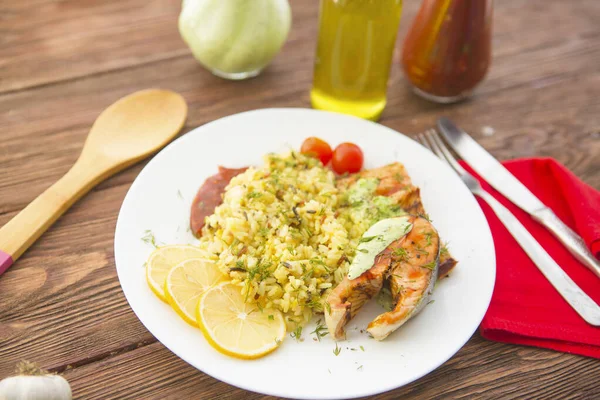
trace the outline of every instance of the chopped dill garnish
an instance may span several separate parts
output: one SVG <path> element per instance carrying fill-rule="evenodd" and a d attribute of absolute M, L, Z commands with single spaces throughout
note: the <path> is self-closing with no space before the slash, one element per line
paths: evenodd
<path fill-rule="evenodd" d="M 331 314 L 331 307 L 329 303 L 329 302 L 326 301 L 324 304 L 325 304 L 325 308 L 327 309 L 328 314 Z"/>
<path fill-rule="evenodd" d="M 313 264 L 325 265 L 325 263 L 321 260 L 315 257 L 316 258 L 309 259 L 309 261 L 312 265 Z"/>
<path fill-rule="evenodd" d="M 251 192 L 247 193 L 246 197 L 250 199 L 252 199 L 257 198 L 262 196 L 262 193 L 253 191 L 254 192 Z"/>
<path fill-rule="evenodd" d="M 429 263 L 421 266 L 424 268 L 428 268 L 426 269 L 434 270 L 437 265 L 437 260 L 434 260 Z"/>
<path fill-rule="evenodd" d="M 433 234 L 434 233 L 430 231 L 425 233 L 425 237 L 427 241 L 426 245 L 429 246 L 431 245 L 431 238 Z"/>
<path fill-rule="evenodd" d="M 363 365 L 360 365 L 357 369 L 358 371 L 362 371 L 363 367 Z"/>
<path fill-rule="evenodd" d="M 350 348 L 351 351 L 358 351 L 358 349 L 356 348 Z"/>
<path fill-rule="evenodd" d="M 321 341 L 321 338 L 324 337 L 329 334 L 329 333 L 326 327 L 322 324 L 320 318 L 317 323 L 317 326 L 314 331 L 311 332 L 311 334 L 315 334 L 318 341 Z"/>
<path fill-rule="evenodd" d="M 304 274 L 303 273 L 303 278 L 304 280 L 308 280 L 308 279 L 312 278 L 312 277 L 314 273 L 314 268 L 309 269 L 311 270 L 307 269 L 306 270 Z"/>
<path fill-rule="evenodd" d="M 317 296 L 311 296 L 309 293 L 309 301 L 306 302 L 306 305 L 311 308 L 317 311 L 322 311 L 322 307 L 323 307 L 322 303 L 319 297 Z"/>
<path fill-rule="evenodd" d="M 444 243 L 441 248 L 440 251 L 440 256 L 443 256 L 448 255 L 449 252 L 447 247 L 447 243 Z"/>
<path fill-rule="evenodd" d="M 178 197 L 182 200 L 184 200 L 183 196 L 180 190 L 178 190 L 177 193 Z"/>
<path fill-rule="evenodd" d="M 258 234 L 261 236 L 267 236 L 269 234 L 270 230 L 268 228 L 264 227 L 259 229 Z"/>
<path fill-rule="evenodd" d="M 144 243 L 149 244 L 156 248 L 158 247 L 156 243 L 155 237 L 151 230 L 147 230 L 144 232 L 145 234 L 141 239 Z"/>
<path fill-rule="evenodd" d="M 336 346 L 334 350 L 333 349 L 333 353 L 336 357 L 337 356 L 340 354 L 341 350 L 340 346 L 339 348 L 337 341 L 336 343 Z"/>
<path fill-rule="evenodd" d="M 297 341 L 302 341 L 302 326 L 297 326 L 297 328 L 289 335 Z"/>
<path fill-rule="evenodd" d="M 421 254 L 428 255 L 429 255 L 429 252 L 420 247 L 416 247 L 416 252 Z"/>
<path fill-rule="evenodd" d="M 268 315 L 268 319 L 270 320 L 274 320 L 274 315 Z"/>
<path fill-rule="evenodd" d="M 435 300 L 430 300 L 427 304 L 427 305 L 431 304 L 435 302 Z"/>
<path fill-rule="evenodd" d="M 372 241 L 372 240 L 377 239 L 381 237 L 381 235 L 374 235 L 376 236 L 362 237 L 359 241 L 359 243 L 366 243 Z"/>
<path fill-rule="evenodd" d="M 406 249 L 405 249 L 401 247 L 398 248 L 393 250 L 392 252 L 392 256 L 398 260 L 406 260 L 408 256 Z"/>
<path fill-rule="evenodd" d="M 367 254 L 368 252 L 368 250 L 364 249 L 358 249 L 357 247 L 356 251 L 357 251 Z"/>
<path fill-rule="evenodd" d="M 432 222 L 428 213 L 425 213 L 423 214 L 419 216 L 425 219 L 429 222 Z"/>
<path fill-rule="evenodd" d="M 360 348 L 364 353 L 365 350 L 363 346 L 361 345 L 360 344 Z"/>

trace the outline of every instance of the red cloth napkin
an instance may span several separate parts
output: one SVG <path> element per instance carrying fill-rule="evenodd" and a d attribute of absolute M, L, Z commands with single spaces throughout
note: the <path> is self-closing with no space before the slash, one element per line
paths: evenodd
<path fill-rule="evenodd" d="M 497 268 L 496 283 L 490 306 L 480 326 L 481 335 L 490 340 L 552 349 L 558 351 L 600 358 L 600 328 L 589 325 L 573 310 L 544 277 L 502 224 L 487 204 L 478 199 L 490 226 L 495 244 Z M 600 257 L 600 192 L 585 184 L 556 160 L 546 158 L 534 158 L 509 161 L 502 163 L 566 224 L 581 235 L 596 256 Z M 511 211 L 573 280 L 595 301 L 600 305 L 600 279 L 580 263 L 543 227 L 480 179 L 482 186 Z"/>

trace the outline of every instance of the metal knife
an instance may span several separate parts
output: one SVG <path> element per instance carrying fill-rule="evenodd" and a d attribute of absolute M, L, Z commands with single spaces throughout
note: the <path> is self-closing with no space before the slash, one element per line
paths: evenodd
<path fill-rule="evenodd" d="M 574 256 L 597 276 L 600 277 L 600 263 L 589 250 L 581 237 L 566 225 L 525 186 L 516 178 L 490 154 L 465 132 L 447 118 L 443 117 L 437 120 L 438 128 L 450 146 L 481 176 L 493 187 L 516 205 L 529 214 L 538 222 L 547 228 Z"/>

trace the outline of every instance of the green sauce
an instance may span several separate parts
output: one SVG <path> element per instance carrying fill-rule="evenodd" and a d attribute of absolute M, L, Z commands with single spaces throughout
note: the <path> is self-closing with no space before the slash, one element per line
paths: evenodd
<path fill-rule="evenodd" d="M 378 178 L 361 178 L 348 189 L 347 196 L 347 201 L 352 219 L 356 221 L 363 221 L 368 227 L 383 219 L 391 218 L 401 216 L 407 214 L 392 199 L 386 196 L 377 195 L 375 191 L 379 183 Z"/>
<path fill-rule="evenodd" d="M 356 250 L 356 254 L 349 268 L 348 279 L 354 279 L 358 277 L 373 266 L 376 256 L 386 248 L 393 242 L 401 238 L 410 232 L 412 225 L 409 221 L 409 217 L 402 217 L 390 218 L 381 220 L 370 227 L 363 235 Z"/>

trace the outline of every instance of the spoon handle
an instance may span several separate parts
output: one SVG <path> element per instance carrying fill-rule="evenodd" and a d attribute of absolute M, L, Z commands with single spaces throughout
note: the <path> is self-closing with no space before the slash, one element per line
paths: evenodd
<path fill-rule="evenodd" d="M 24 209 L 0 229 L 0 275 L 4 272 L 74 203 L 111 173 L 98 174 L 97 168 L 92 168 L 78 160 L 72 168 L 60 179 L 36 198 Z"/>

